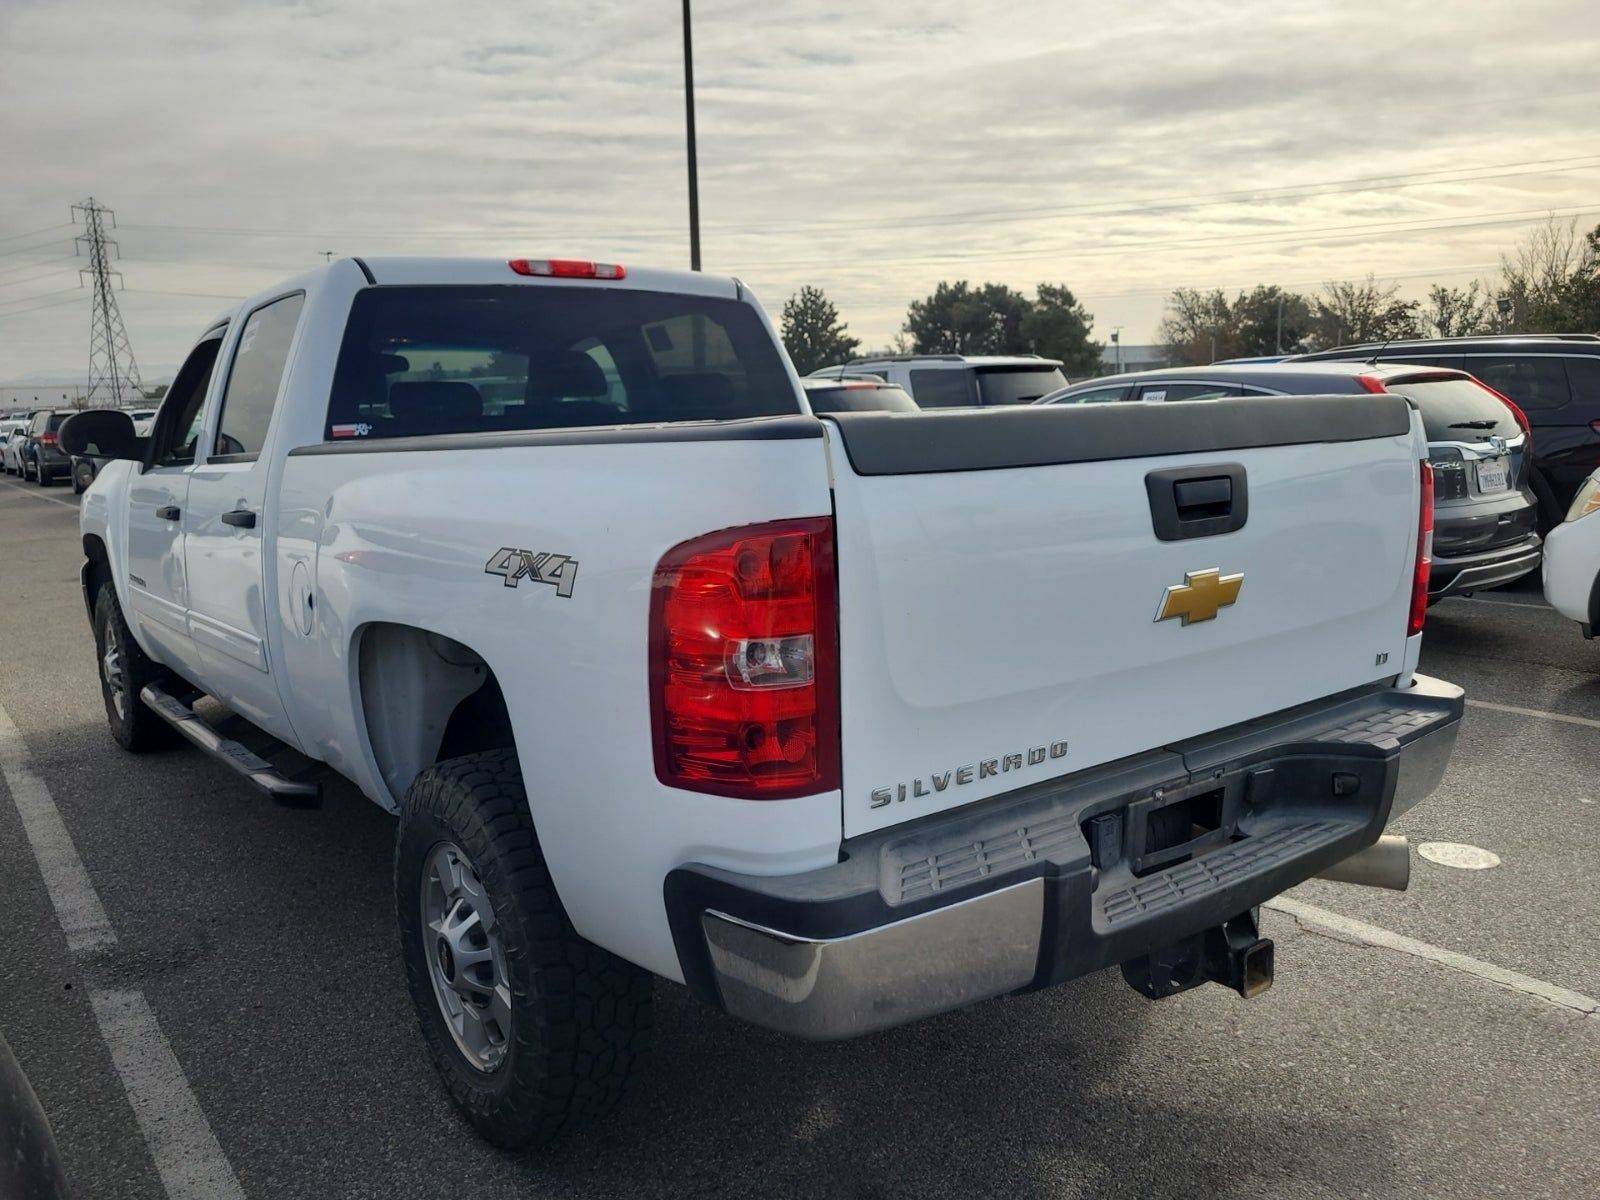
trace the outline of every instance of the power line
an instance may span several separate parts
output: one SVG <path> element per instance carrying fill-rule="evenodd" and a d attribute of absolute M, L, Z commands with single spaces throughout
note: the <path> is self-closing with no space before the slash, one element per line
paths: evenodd
<path fill-rule="evenodd" d="M 1322 195 L 1373 192 L 1538 175 L 1561 174 L 1600 167 L 1600 155 L 1589 155 L 1357 177 L 1172 196 L 1154 203 L 1144 198 L 1124 198 L 1059 205 L 1008 207 L 956 212 L 927 217 L 818 219 L 766 225 L 712 223 L 709 227 L 737 236 L 779 229 L 887 229 L 1006 220 L 1026 220 L 1041 216 L 1096 212 L 1102 215 L 1138 214 L 1208 206 L 1250 199 L 1275 200 L 1314 198 Z M 437 240 L 503 240 L 513 237 L 548 235 L 549 227 L 499 227 L 495 229 L 379 229 L 335 231 L 264 227 L 126 223 L 122 228 L 141 231 L 278 238 Z M 625 237 L 674 237 L 675 229 L 631 226 Z M 617 237 L 613 231 L 590 235 L 571 233 L 567 237 Z"/>
<path fill-rule="evenodd" d="M 971 261 L 1002 262 L 1046 256 L 1069 259 L 1083 259 L 1125 254 L 1131 251 L 1302 244 L 1309 241 L 1337 241 L 1368 236 L 1376 238 L 1422 232 L 1521 224 L 1551 216 L 1559 219 L 1595 215 L 1600 209 L 1585 209 L 1562 212 L 1534 208 L 1513 213 L 1465 214 L 1461 217 L 1423 223 L 1421 217 L 1405 223 L 1405 228 L 1384 228 L 1402 223 L 1394 221 L 1284 231 L 1263 235 L 1229 235 L 1173 240 L 1106 243 L 1096 250 L 1074 251 L 1071 245 L 1035 245 L 1014 250 L 974 251 L 916 257 L 895 257 L 895 266 L 924 265 Z M 837 265 L 837 258 L 821 259 L 760 261 L 761 269 L 793 269 Z M 1479 216 L 1489 219 L 1467 219 Z"/>
<path fill-rule="evenodd" d="M 0 301 L 0 305 L 8 306 L 14 304 L 19 304 L 47 297 L 63 294 L 67 292 L 76 292 L 81 291 L 81 287 L 72 287 L 39 293 L 35 293 L 24 296 L 14 297 L 8 300 Z"/>
<path fill-rule="evenodd" d="M 11 257 L 21 254 L 27 254 L 54 247 L 58 245 L 69 245 L 68 240 L 61 238 L 52 238 L 35 245 L 15 248 L 10 250 L 0 251 L 0 257 Z"/>
<path fill-rule="evenodd" d="M 120 273 L 109 268 L 107 250 L 116 251 L 117 243 L 105 236 L 105 219 L 115 226 L 115 213 L 90 198 L 73 208 L 74 214 L 82 212 L 86 232 L 74 241 L 87 244 L 90 266 L 79 273 L 91 275 L 94 287 L 94 301 L 91 314 L 90 349 L 87 402 L 92 407 L 98 403 L 118 405 L 124 401 L 126 391 L 131 390 L 136 397 L 142 390 L 136 363 L 111 283 L 113 275 L 120 281 Z"/>
<path fill-rule="evenodd" d="M 0 237 L 0 243 L 8 242 L 28 237 L 35 236 L 39 234 L 72 227 L 72 222 L 48 226 L 34 230 L 21 232 Z"/>
<path fill-rule="evenodd" d="M 91 293 L 77 289 L 71 289 L 79 293 L 70 298 L 51 301 L 28 308 L 24 308 L 0 312 L 0 320 L 19 316 L 41 310 L 81 301 L 91 297 Z"/>

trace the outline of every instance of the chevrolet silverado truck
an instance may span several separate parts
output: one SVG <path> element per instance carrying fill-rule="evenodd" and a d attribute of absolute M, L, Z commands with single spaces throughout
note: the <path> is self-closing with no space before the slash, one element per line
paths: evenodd
<path fill-rule="evenodd" d="M 1112 967 L 1154 999 L 1213 980 L 1254 996 L 1274 973 L 1257 906 L 1315 874 L 1402 887 L 1409 859 L 1384 826 L 1437 786 L 1457 736 L 1461 689 L 1415 673 L 1426 607 L 1432 483 L 1420 419 L 1399 395 L 1241 398 L 1181 405 L 814 414 L 765 313 L 738 280 L 579 260 L 342 259 L 250 299 L 206 329 L 176 376 L 148 438 L 118 412 L 88 412 L 67 423 L 67 448 L 108 459 L 82 504 L 83 582 L 112 736 L 133 753 L 187 738 L 282 802 L 311 806 L 332 771 L 398 817 L 393 876 L 402 958 L 426 1045 L 455 1103 L 488 1139 L 508 1147 L 541 1141 L 612 1106 L 647 1046 L 653 975 L 682 984 L 736 1017 L 806 1039 L 844 1039 Z"/>

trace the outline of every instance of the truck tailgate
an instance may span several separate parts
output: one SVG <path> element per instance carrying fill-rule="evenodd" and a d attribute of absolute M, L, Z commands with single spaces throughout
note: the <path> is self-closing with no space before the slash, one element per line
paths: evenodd
<path fill-rule="evenodd" d="M 1174 405 L 840 416 L 828 426 L 837 526 L 845 837 L 851 837 L 1164 745 L 1393 675 L 1403 661 L 1416 545 L 1420 442 L 1404 400 L 1386 396 L 1244 399 Z M 1184 502 L 1177 524 L 1157 510 Z"/>

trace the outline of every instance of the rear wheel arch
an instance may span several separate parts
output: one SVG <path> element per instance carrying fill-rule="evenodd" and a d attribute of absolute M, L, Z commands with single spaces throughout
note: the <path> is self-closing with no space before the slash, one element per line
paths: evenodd
<path fill-rule="evenodd" d="M 483 656 L 469 646 L 437 632 L 401 623 L 373 622 L 358 629 L 351 659 L 355 669 L 359 716 L 373 763 L 389 797 L 397 804 L 420 773 L 439 762 L 469 754 L 501 749 L 515 750 L 510 718 L 499 680 Z"/>

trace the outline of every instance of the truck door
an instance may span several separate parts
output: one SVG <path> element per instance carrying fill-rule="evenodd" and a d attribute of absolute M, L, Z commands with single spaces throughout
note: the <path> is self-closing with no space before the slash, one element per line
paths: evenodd
<path fill-rule="evenodd" d="M 182 522 L 206 398 L 225 327 L 220 325 L 203 336 L 180 369 L 166 395 L 152 433 L 151 455 L 142 471 L 132 477 L 129 488 L 127 547 L 128 614 L 138 631 L 141 643 L 158 659 L 192 680 L 198 673 L 197 651 L 189 636 Z"/>
<path fill-rule="evenodd" d="M 297 745 L 277 689 L 266 571 L 265 534 L 270 517 L 265 500 L 269 459 L 263 453 L 280 398 L 286 367 L 304 299 L 297 291 L 256 308 L 244 318 L 222 381 L 214 419 L 206 421 L 207 445 L 190 475 L 184 553 L 189 585 L 188 626 L 202 663 L 201 673 L 208 689 L 241 715 L 283 740 Z"/>

